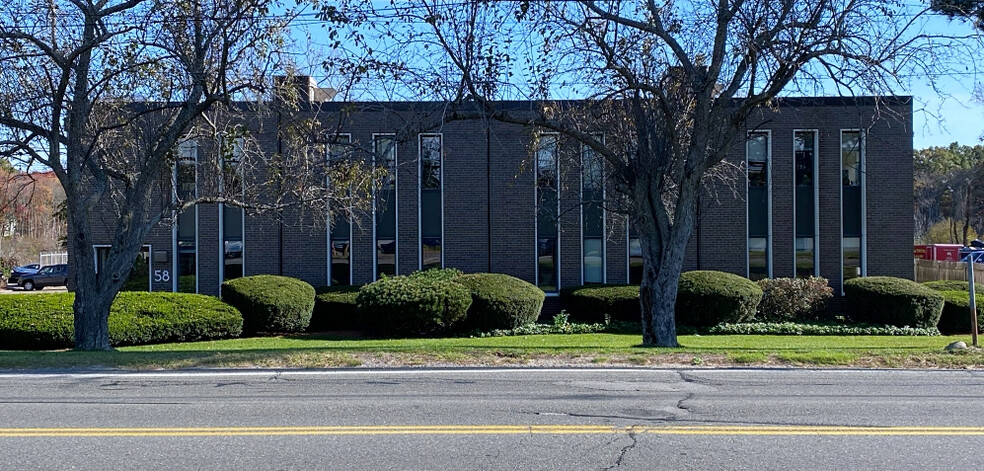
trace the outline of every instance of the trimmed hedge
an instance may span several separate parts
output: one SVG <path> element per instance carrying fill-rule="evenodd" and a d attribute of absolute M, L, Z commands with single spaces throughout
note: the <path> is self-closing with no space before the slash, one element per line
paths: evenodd
<path fill-rule="evenodd" d="M 353 286 L 340 286 L 322 287 L 317 290 L 314 307 L 308 331 L 339 330 L 363 330 L 366 326 L 358 314 L 356 301 L 361 285 Z"/>
<path fill-rule="evenodd" d="M 722 323 L 737 323 L 746 322 L 754 318 L 757 307 L 762 297 L 762 290 L 753 282 L 741 276 L 718 271 L 692 271 L 681 274 L 675 308 L 677 325 L 707 327 Z"/>
<path fill-rule="evenodd" d="M 462 276 L 462 272 L 455 268 L 445 268 L 441 269 L 437 268 L 432 268 L 427 270 L 411 272 L 411 274 L 407 275 L 410 279 L 427 282 L 432 281 L 453 281 Z"/>
<path fill-rule="evenodd" d="M 297 332 L 305 330 L 310 322 L 315 300 L 315 290 L 310 284 L 294 278 L 272 275 L 257 275 L 234 279 L 221 284 L 222 300 L 238 308 L 243 316 L 243 332 L 251 335 L 260 332 Z"/>
<path fill-rule="evenodd" d="M 545 297 L 544 292 L 534 285 L 525 281 L 505 274 L 491 273 L 476 273 L 458 276 L 454 281 L 466 287 L 470 292 L 472 303 L 467 312 L 466 320 L 462 324 L 463 330 L 479 330 L 483 332 L 496 329 L 512 329 L 536 322 L 542 309 Z"/>
<path fill-rule="evenodd" d="M 885 276 L 852 278 L 843 284 L 850 315 L 856 321 L 865 323 L 926 328 L 936 327 L 939 322 L 945 299 L 942 294 L 913 281 L 905 279 Z"/>
<path fill-rule="evenodd" d="M 969 284 L 967 281 L 953 280 L 939 280 L 933 281 L 923 282 L 922 285 L 938 291 L 960 291 L 969 292 Z M 975 293 L 984 293 L 984 285 L 975 282 Z"/>
<path fill-rule="evenodd" d="M 404 276 L 386 277 L 369 284 L 362 288 L 357 296 L 357 308 L 360 316 L 367 321 L 370 327 L 385 335 L 415 335 L 445 332 L 455 323 L 465 318 L 472 301 L 470 290 L 463 285 L 431 275 L 422 276 Z"/>
<path fill-rule="evenodd" d="M 607 319 L 628 322 L 641 323 L 641 314 L 639 285 L 586 285 L 561 289 L 560 296 L 565 310 L 575 319 L 585 322 L 603 322 Z"/>
<path fill-rule="evenodd" d="M 971 333 L 971 324 L 969 290 L 951 290 L 939 292 L 944 296 L 944 306 L 938 323 L 938 327 L 941 332 L 945 334 L 966 334 Z M 978 296 L 975 288 L 975 295 L 977 319 L 979 330 L 984 324 L 984 291 Z"/>
<path fill-rule="evenodd" d="M 110 343 L 115 346 L 215 339 L 239 336 L 242 330 L 243 318 L 237 310 L 213 297 L 186 293 L 171 293 L 123 292 L 118 295 L 111 308 L 109 322 Z M 74 334 L 72 305 L 74 301 L 74 293 L 57 293 L 53 294 L 12 294 L 0 296 L 0 349 L 52 349 L 72 347 Z"/>

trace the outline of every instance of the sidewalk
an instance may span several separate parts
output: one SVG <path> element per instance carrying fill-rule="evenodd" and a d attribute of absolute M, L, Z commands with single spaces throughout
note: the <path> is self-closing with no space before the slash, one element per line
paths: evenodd
<path fill-rule="evenodd" d="M 67 292 L 67 288 L 65 286 L 49 287 L 45 287 L 44 289 L 31 291 L 26 291 L 19 287 L 13 286 L 15 287 L 8 287 L 0 288 L 0 295 L 9 294 L 25 294 L 48 293 L 62 293 Z"/>

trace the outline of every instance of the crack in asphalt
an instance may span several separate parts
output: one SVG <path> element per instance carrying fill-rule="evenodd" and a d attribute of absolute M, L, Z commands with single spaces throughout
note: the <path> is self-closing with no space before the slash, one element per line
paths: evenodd
<path fill-rule="evenodd" d="M 686 383 L 714 386 L 720 386 L 724 383 L 712 381 L 707 379 L 701 378 L 693 374 L 678 370 L 677 373 L 681 380 Z"/>
<path fill-rule="evenodd" d="M 631 441 L 628 445 L 624 446 L 621 450 L 613 465 L 603 468 L 603 471 L 608 471 L 620 467 L 628 451 L 636 447 L 638 443 L 635 431 L 629 428 L 628 436 Z"/>
<path fill-rule="evenodd" d="M 684 411 L 691 414 L 690 406 L 685 405 L 684 403 L 691 400 L 695 397 L 696 393 L 689 393 L 686 397 L 682 399 L 676 404 L 676 408 Z"/>

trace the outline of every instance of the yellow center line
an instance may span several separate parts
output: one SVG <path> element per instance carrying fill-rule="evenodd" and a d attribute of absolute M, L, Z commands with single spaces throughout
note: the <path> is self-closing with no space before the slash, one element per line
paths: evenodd
<path fill-rule="evenodd" d="M 369 435 L 500 435 L 523 434 L 578 435 L 611 434 L 691 435 L 743 436 L 750 435 L 793 436 L 819 435 L 834 436 L 984 436 L 984 427 L 944 427 L 916 426 L 894 427 L 846 426 L 690 426 L 681 425 L 620 427 L 597 425 L 380 425 L 374 426 L 198 427 L 79 428 L 0 428 L 0 437 L 117 437 L 140 436 L 168 437 L 189 436 L 291 436 L 334 435 L 346 436 Z"/>

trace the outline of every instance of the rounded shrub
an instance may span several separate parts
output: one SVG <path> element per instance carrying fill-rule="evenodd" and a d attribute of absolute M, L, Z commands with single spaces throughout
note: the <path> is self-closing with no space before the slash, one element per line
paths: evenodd
<path fill-rule="evenodd" d="M 533 323 L 537 320 L 542 309 L 545 297 L 544 292 L 534 285 L 523 280 L 505 274 L 491 273 L 478 273 L 458 276 L 454 281 L 465 286 L 470 292 L 472 303 L 463 326 L 464 330 L 478 329 L 484 332 L 496 329 L 511 329 Z"/>
<path fill-rule="evenodd" d="M 360 290 L 357 296 L 357 307 L 359 315 L 366 320 L 371 328 L 385 335 L 419 335 L 446 331 L 455 323 L 464 319 L 472 302 L 471 294 L 466 287 L 453 281 L 419 276 L 397 276 L 383 278 L 367 285 Z"/>
<path fill-rule="evenodd" d="M 952 290 L 939 292 L 944 296 L 944 306 L 938 324 L 938 328 L 941 333 L 949 335 L 956 334 L 966 334 L 971 333 L 971 324 L 969 290 Z M 975 286 L 975 297 L 978 328 L 984 327 L 984 292 L 977 296 Z"/>
<path fill-rule="evenodd" d="M 189 293 L 127 292 L 119 294 L 111 307 L 108 322 L 111 345 L 116 346 L 215 339 L 239 336 L 242 330 L 243 318 L 237 310 L 213 297 Z M 13 294 L 0 296 L 0 349 L 51 349 L 72 347 L 74 334 L 72 305 L 74 301 L 74 293 L 51 294 Z"/>
<path fill-rule="evenodd" d="M 453 281 L 462 275 L 461 271 L 455 268 L 433 268 L 421 271 L 416 271 L 406 276 L 412 279 L 422 281 Z"/>
<path fill-rule="evenodd" d="M 969 292 L 969 285 L 968 281 L 954 280 L 938 280 L 934 281 L 923 282 L 922 285 L 938 291 L 960 291 Z M 984 285 L 975 282 L 975 293 L 984 293 Z"/>
<path fill-rule="evenodd" d="M 309 331 L 338 330 L 360 330 L 367 327 L 357 312 L 357 305 L 356 301 L 361 285 L 353 286 L 335 286 L 318 288 L 310 324 L 308 328 Z"/>
<path fill-rule="evenodd" d="M 641 322 L 641 314 L 639 285 L 586 285 L 561 289 L 560 295 L 563 307 L 575 319 L 585 322 L 603 322 L 607 319 L 620 321 L 637 323 Z"/>
<path fill-rule="evenodd" d="M 677 298 L 675 307 L 676 321 L 679 325 L 699 327 L 707 327 L 722 323 L 733 323 L 746 322 L 754 318 L 757 307 L 762 297 L 762 290 L 753 282 L 743 277 L 729 273 L 714 271 L 690 271 L 682 274 L 679 281 Z"/>
<path fill-rule="evenodd" d="M 913 281 L 905 279 L 885 276 L 852 278 L 843 284 L 849 311 L 855 321 L 867 323 L 926 328 L 937 326 L 944 304 L 944 297 L 938 292 Z"/>
<path fill-rule="evenodd" d="M 243 314 L 243 332 L 251 335 L 260 332 L 297 332 L 305 330 L 310 322 L 314 305 L 315 291 L 310 284 L 294 278 L 272 275 L 256 275 L 229 280 L 221 285 L 222 300 L 237 308 Z"/>

